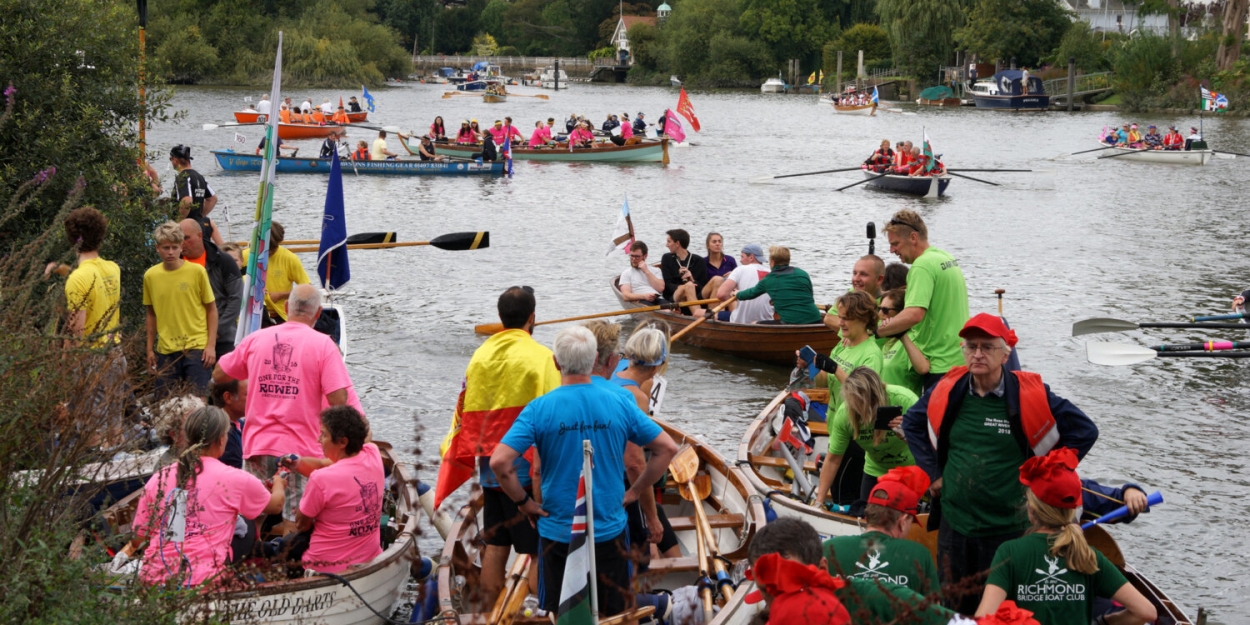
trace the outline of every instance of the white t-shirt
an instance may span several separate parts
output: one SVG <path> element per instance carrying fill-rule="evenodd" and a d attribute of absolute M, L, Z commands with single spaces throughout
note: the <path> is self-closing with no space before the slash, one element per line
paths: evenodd
<path fill-rule="evenodd" d="M 730 316 L 730 321 L 734 323 L 752 323 L 774 319 L 774 311 L 769 295 L 765 294 L 751 300 L 739 301 L 735 309 Z M 770 267 L 760 264 L 743 265 L 736 267 L 726 279 L 735 282 L 737 291 L 753 287 L 758 284 L 761 278 L 770 272 Z"/>
<path fill-rule="evenodd" d="M 320 107 L 323 113 L 327 115 L 333 115 L 334 111 L 334 107 L 329 101 L 321 103 Z"/>
<path fill-rule="evenodd" d="M 310 100 L 305 100 L 300 106 L 300 110 L 303 111 L 311 112 L 312 108 L 312 104 Z"/>
<path fill-rule="evenodd" d="M 266 99 L 262 99 L 256 104 L 256 109 L 259 114 L 266 115 L 270 114 L 271 108 L 271 101 Z"/>
<path fill-rule="evenodd" d="M 619 280 L 621 286 L 629 286 L 632 294 L 637 295 L 647 295 L 658 292 L 654 289 L 641 269 L 631 266 L 622 272 Z M 649 266 L 645 266 L 647 271 L 654 276 L 659 277 L 655 270 Z"/>

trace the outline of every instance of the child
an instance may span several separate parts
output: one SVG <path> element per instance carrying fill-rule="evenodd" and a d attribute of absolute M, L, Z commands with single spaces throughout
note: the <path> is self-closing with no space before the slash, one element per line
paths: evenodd
<path fill-rule="evenodd" d="M 154 237 L 162 262 L 145 272 L 143 282 L 143 303 L 146 309 L 146 350 L 148 368 L 158 374 L 157 385 L 160 390 L 177 381 L 189 382 L 200 395 L 206 394 L 212 368 L 216 360 L 215 348 L 218 324 L 216 305 L 206 270 L 198 264 L 187 262 L 181 258 L 184 235 L 178 223 L 168 221 L 157 227 Z"/>

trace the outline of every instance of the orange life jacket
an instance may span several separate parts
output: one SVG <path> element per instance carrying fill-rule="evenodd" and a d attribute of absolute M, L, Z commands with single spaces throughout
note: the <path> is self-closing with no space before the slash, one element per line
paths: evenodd
<path fill-rule="evenodd" d="M 352 155 L 353 160 L 359 160 L 364 161 L 371 160 L 370 151 L 366 148 L 358 148 Z"/>
<path fill-rule="evenodd" d="M 350 120 L 346 113 L 342 111 L 337 111 L 332 118 L 333 123 L 343 124 L 344 125 L 350 123 Z"/>
<path fill-rule="evenodd" d="M 325 120 L 324 113 L 320 109 L 316 109 L 312 115 L 312 119 L 314 123 L 324 124 Z"/>
<path fill-rule="evenodd" d="M 287 124 L 291 123 L 291 118 L 290 120 L 291 115 L 289 109 L 282 109 L 280 112 L 280 121 Z"/>
<path fill-rule="evenodd" d="M 1020 419 L 1028 445 L 1034 455 L 1041 456 L 1049 452 L 1058 442 L 1060 437 L 1056 422 L 1050 410 L 1046 389 L 1039 374 L 1021 371 L 1012 371 L 1019 384 Z M 938 449 L 939 437 L 953 387 L 968 371 L 966 366 L 957 366 L 947 372 L 931 391 L 927 409 L 930 442 L 934 449 Z"/>

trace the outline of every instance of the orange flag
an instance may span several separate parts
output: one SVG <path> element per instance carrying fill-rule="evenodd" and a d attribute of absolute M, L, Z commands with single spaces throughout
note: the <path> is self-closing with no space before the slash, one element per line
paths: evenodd
<path fill-rule="evenodd" d="M 696 131 L 700 131 L 700 124 L 685 90 L 683 86 L 680 94 L 677 106 L 677 112 L 687 119 L 690 123 L 692 128 Z"/>

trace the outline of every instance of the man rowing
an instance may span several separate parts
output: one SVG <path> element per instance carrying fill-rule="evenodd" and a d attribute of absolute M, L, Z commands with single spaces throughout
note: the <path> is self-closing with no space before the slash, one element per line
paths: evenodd
<path fill-rule="evenodd" d="M 1158 134 L 1156 125 L 1150 124 L 1147 133 L 1143 138 L 1144 147 L 1148 149 L 1155 150 L 1162 149 L 1163 146 L 1162 135 Z"/>
<path fill-rule="evenodd" d="M 1168 131 L 1163 138 L 1163 150 L 1181 150 L 1184 146 L 1184 139 L 1173 124 L 1168 127 Z"/>
<path fill-rule="evenodd" d="M 715 295 L 718 300 L 725 301 L 737 290 L 745 290 L 756 286 L 762 278 L 770 273 L 771 269 L 760 262 L 766 254 L 760 245 L 752 243 L 746 245 L 741 249 L 738 266 L 722 282 Z M 765 294 L 752 300 L 742 302 L 738 301 L 731 302 L 728 307 L 730 312 L 726 319 L 724 312 L 720 313 L 720 319 L 736 323 L 756 323 L 774 320 L 774 309 L 769 295 Z"/>
<path fill-rule="evenodd" d="M 648 246 L 640 240 L 636 240 L 631 244 L 629 252 L 630 266 L 621 273 L 618 282 L 619 288 L 623 300 L 641 302 L 651 304 L 657 303 L 666 287 L 664 279 L 659 275 L 647 264 Z"/>
<path fill-rule="evenodd" d="M 782 246 L 772 246 L 769 250 L 770 273 L 762 277 L 754 287 L 739 291 L 735 294 L 740 302 L 749 301 L 766 294 L 770 296 L 775 311 L 783 324 L 821 324 L 821 313 L 815 304 L 811 280 L 806 272 L 790 265 L 790 250 Z"/>

